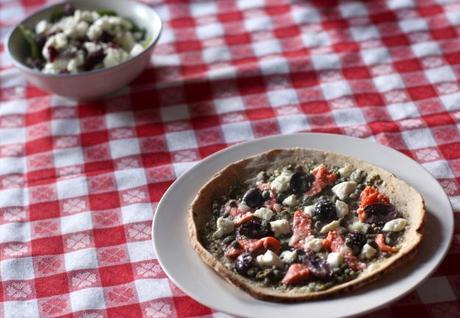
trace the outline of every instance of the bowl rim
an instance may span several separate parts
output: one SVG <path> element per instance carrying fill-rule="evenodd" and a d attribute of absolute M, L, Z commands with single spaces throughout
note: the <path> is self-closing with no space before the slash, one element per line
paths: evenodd
<path fill-rule="evenodd" d="M 10 50 L 10 46 L 13 33 L 19 28 L 19 26 L 34 16 L 39 14 L 52 8 L 62 6 L 68 3 L 78 4 L 78 1 L 65 1 L 48 5 L 34 12 L 23 19 L 12 28 L 7 37 L 5 45 L 7 54 L 12 60 L 14 65 L 21 70 L 43 77 L 54 78 L 70 78 L 93 75 L 111 71 L 116 68 L 131 63 L 138 58 L 146 54 L 150 54 L 150 52 L 159 40 L 163 29 L 163 22 L 160 16 L 154 9 L 142 2 L 129 0 L 116 0 L 119 1 L 124 1 L 130 3 L 134 3 L 143 7 L 151 13 L 158 19 L 159 27 L 156 37 L 152 39 L 150 44 L 139 54 L 130 58 L 119 64 L 94 70 L 75 73 L 54 74 L 44 73 L 28 66 L 19 60 Z"/>

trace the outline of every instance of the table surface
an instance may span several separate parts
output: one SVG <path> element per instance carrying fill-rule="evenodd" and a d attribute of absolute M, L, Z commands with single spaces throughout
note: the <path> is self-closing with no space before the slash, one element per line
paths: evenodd
<path fill-rule="evenodd" d="M 237 1 L 156 1 L 150 2 L 164 20 L 164 31 L 152 57 L 150 66 L 141 76 L 115 96 L 97 102 L 79 103 L 49 94 L 27 84 L 14 67 L 0 43 L 0 316 L 5 317 L 220 317 L 227 316 L 197 303 L 172 284 L 160 267 L 152 247 L 150 229 L 155 208 L 163 193 L 177 177 L 201 159 L 232 144 L 265 136 L 303 131 L 345 134 L 375 141 L 399 150 L 419 162 L 437 178 L 450 198 L 455 214 L 455 232 L 452 245 L 444 262 L 428 280 L 408 296 L 377 312 L 371 317 L 402 317 L 411 314 L 423 317 L 458 317 L 460 313 L 460 130 L 460 3 L 452 1 L 310 1 L 265 0 Z M 12 26 L 44 4 L 41 0 L 1 0 L 0 5 L 0 33 L 3 41 Z"/>

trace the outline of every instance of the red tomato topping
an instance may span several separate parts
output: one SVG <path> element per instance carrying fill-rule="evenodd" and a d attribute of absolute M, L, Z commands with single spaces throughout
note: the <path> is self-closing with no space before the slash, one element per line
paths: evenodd
<path fill-rule="evenodd" d="M 306 265 L 304 264 L 295 263 L 295 264 L 290 265 L 290 266 L 287 272 L 282 280 L 282 283 L 286 285 L 293 285 L 298 283 L 308 278 L 309 276 L 309 271 Z"/>
<path fill-rule="evenodd" d="M 304 239 L 311 234 L 311 219 L 309 215 L 300 210 L 299 210 L 294 213 L 292 229 L 293 234 L 288 244 L 293 247 L 298 249 L 303 248 Z"/>
<path fill-rule="evenodd" d="M 264 253 L 269 249 L 277 254 L 280 251 L 281 247 L 279 240 L 273 237 L 266 237 L 261 239 L 241 239 L 236 242 L 238 242 L 237 246 L 230 245 L 225 252 L 225 256 L 230 259 L 233 259 L 237 257 L 241 254 L 245 252 L 249 252 L 251 253 L 256 251 L 259 253 Z"/>
<path fill-rule="evenodd" d="M 372 204 L 378 203 L 382 203 L 389 204 L 389 198 L 383 194 L 378 191 L 376 187 L 370 186 L 366 186 L 366 188 L 361 192 L 360 197 L 360 205 L 357 211 L 358 216 L 359 220 L 363 222 L 365 221 L 367 217 L 365 212 L 364 209 L 368 206 Z"/>
<path fill-rule="evenodd" d="M 383 234 L 378 234 L 376 237 L 375 241 L 377 244 L 380 250 L 383 252 L 395 253 L 398 252 L 398 248 L 396 247 L 390 246 L 385 243 L 385 238 Z"/>
<path fill-rule="evenodd" d="M 329 231 L 327 236 L 323 243 L 324 248 L 333 252 L 337 252 L 342 254 L 345 260 L 351 269 L 356 270 L 361 270 L 365 265 L 359 262 L 358 258 L 352 254 L 351 249 L 345 248 L 345 241 L 342 235 L 336 231 Z"/>
<path fill-rule="evenodd" d="M 313 169 L 312 173 L 315 178 L 315 180 L 312 185 L 310 189 L 306 194 L 310 196 L 316 195 L 317 194 L 321 192 L 326 186 L 331 184 L 335 182 L 337 178 L 337 175 L 333 172 L 329 171 L 326 166 L 321 164 L 317 167 Z"/>
<path fill-rule="evenodd" d="M 237 226 L 238 226 L 247 222 L 251 220 L 252 220 L 253 216 L 254 215 L 250 212 L 246 212 L 246 213 L 237 219 L 232 222 Z"/>

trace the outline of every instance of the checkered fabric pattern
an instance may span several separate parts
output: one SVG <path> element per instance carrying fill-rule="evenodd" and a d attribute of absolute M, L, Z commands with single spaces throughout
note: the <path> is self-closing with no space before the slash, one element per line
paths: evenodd
<path fill-rule="evenodd" d="M 164 31 L 152 57 L 150 67 L 136 80 L 113 97 L 98 102 L 80 103 L 48 94 L 26 83 L 14 67 L 0 43 L 0 317 L 18 317 L 221 317 L 225 316 L 193 301 L 171 282 L 160 267 L 151 243 L 151 220 L 162 194 L 177 177 L 201 159 L 232 144 L 265 136 L 303 131 L 345 134 L 375 141 L 399 150 L 419 162 L 437 178 L 449 196 L 455 211 L 455 236 L 447 258 L 432 276 L 414 292 L 368 317 L 460 317 L 460 131 L 460 3 L 446 0 L 334 1 L 245 0 L 235 1 L 155 1 L 150 2 L 164 20 Z M 0 5 L 0 33 L 3 41 L 13 25 L 45 4 L 40 0 L 1 0 Z"/>

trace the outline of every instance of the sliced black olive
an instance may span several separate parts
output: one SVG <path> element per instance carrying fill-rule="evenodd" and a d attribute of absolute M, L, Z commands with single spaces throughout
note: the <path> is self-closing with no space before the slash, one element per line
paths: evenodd
<path fill-rule="evenodd" d="M 307 192 L 311 187 L 314 181 L 314 177 L 313 175 L 307 174 L 304 172 L 297 172 L 292 175 L 292 176 L 290 180 L 290 189 L 293 193 L 300 194 Z"/>
<path fill-rule="evenodd" d="M 258 220 L 257 219 L 253 219 L 243 224 L 237 228 L 237 234 L 240 236 L 244 236 L 248 238 L 262 238 L 268 236 L 273 236 L 274 234 L 269 223 L 263 224 Z"/>
<path fill-rule="evenodd" d="M 288 195 L 284 193 L 278 193 L 276 196 L 276 202 L 280 204 L 283 204 L 281 203 L 285 200 L 283 199 L 286 199 Z"/>
<path fill-rule="evenodd" d="M 398 217 L 398 214 L 394 206 L 390 204 L 377 203 L 375 204 L 371 204 L 364 208 L 367 217 L 366 222 L 371 224 L 375 224 L 379 226 L 383 225 L 387 222 Z"/>
<path fill-rule="evenodd" d="M 350 233 L 346 239 L 345 243 L 352 251 L 355 255 L 359 254 L 362 248 L 367 241 L 366 235 L 358 232 L 359 233 Z"/>
<path fill-rule="evenodd" d="M 330 277 L 332 273 L 332 272 L 328 264 L 324 259 L 317 255 L 309 255 L 309 256 L 305 258 L 304 262 L 312 275 L 319 279 L 326 279 Z"/>
<path fill-rule="evenodd" d="M 335 204 L 331 201 L 328 199 L 324 198 L 322 199 L 316 203 L 314 210 L 314 216 L 319 220 L 325 222 L 330 222 L 338 218 L 337 217 L 337 216 Z"/>
<path fill-rule="evenodd" d="M 240 255 L 236 258 L 235 265 L 235 270 L 240 274 L 244 276 L 246 276 L 251 268 L 254 267 L 255 263 L 254 257 L 249 253 L 244 253 Z"/>
<path fill-rule="evenodd" d="M 242 199 L 246 204 L 248 206 L 251 208 L 255 208 L 260 206 L 264 203 L 264 198 L 263 198 L 260 190 L 256 188 L 252 188 L 247 191 L 244 195 Z"/>

